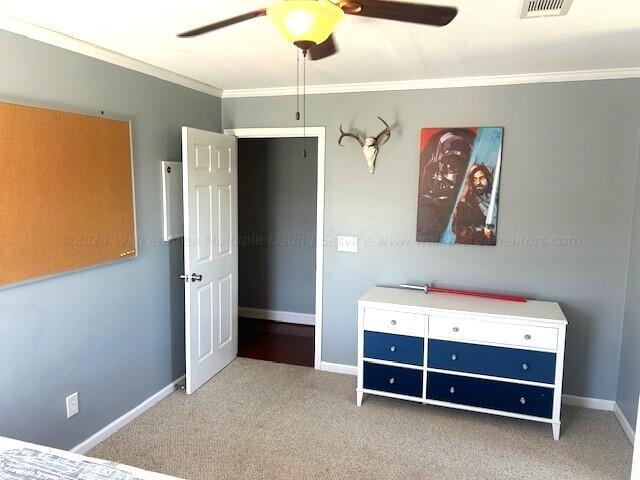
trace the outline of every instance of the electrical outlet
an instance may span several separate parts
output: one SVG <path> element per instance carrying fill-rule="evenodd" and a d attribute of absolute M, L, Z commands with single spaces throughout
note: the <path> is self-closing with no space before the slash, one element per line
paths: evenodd
<path fill-rule="evenodd" d="M 66 397 L 67 418 L 70 418 L 75 415 L 79 413 L 79 404 L 78 393 L 76 392 Z"/>

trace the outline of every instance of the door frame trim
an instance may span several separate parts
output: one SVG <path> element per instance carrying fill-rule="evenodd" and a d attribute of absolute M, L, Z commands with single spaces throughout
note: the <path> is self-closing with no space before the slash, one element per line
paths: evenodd
<path fill-rule="evenodd" d="M 285 127 L 281 128 L 238 128 L 224 129 L 224 134 L 234 136 L 239 139 L 246 138 L 299 138 L 304 136 L 317 139 L 318 150 L 317 155 L 318 162 L 317 169 L 317 197 L 316 254 L 315 304 L 314 361 L 314 368 L 320 371 L 322 360 L 323 294 L 324 229 L 325 163 L 326 148 L 325 143 L 326 134 L 325 127 Z"/>

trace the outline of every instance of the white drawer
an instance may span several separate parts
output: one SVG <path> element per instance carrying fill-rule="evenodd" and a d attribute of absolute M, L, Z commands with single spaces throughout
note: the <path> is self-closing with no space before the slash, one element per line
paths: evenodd
<path fill-rule="evenodd" d="M 488 343 L 551 350 L 556 350 L 558 333 L 556 328 L 494 322 L 487 320 L 465 319 L 453 317 L 437 316 L 429 316 L 429 337 L 462 341 Z"/>
<path fill-rule="evenodd" d="M 425 337 L 425 329 L 426 315 L 374 309 L 366 308 L 364 315 L 364 330 L 418 337 Z"/>

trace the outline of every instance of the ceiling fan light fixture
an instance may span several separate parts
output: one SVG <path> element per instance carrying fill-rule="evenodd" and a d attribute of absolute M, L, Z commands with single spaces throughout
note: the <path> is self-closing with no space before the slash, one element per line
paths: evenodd
<path fill-rule="evenodd" d="M 267 9 L 267 15 L 275 25 L 282 35 L 290 42 L 305 48 L 322 43 L 330 36 L 338 22 L 343 18 L 344 12 L 339 6 L 327 0 L 279 0 Z"/>

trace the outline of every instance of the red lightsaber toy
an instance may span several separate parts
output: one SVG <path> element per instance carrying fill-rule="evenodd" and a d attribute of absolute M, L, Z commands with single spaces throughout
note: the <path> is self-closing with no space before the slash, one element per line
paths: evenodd
<path fill-rule="evenodd" d="M 479 297 L 491 299 L 524 303 L 527 302 L 527 298 L 519 296 L 514 296 L 481 292 L 435 287 L 427 284 L 423 286 L 419 285 L 405 284 L 401 284 L 398 288 L 406 289 L 421 290 L 427 294 L 431 292 L 436 293 L 440 293 L 460 295 Z"/>

